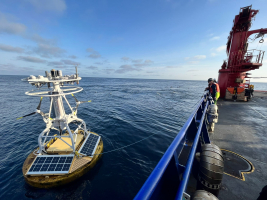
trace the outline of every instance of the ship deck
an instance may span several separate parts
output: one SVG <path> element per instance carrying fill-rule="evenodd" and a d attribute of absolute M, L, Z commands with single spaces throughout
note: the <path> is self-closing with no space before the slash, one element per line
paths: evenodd
<path fill-rule="evenodd" d="M 215 127 L 214 133 L 211 137 L 211 141 L 222 149 L 225 149 L 240 155 L 249 161 L 250 161 L 254 168 L 250 170 L 250 172 L 244 174 L 243 180 L 230 175 L 224 174 L 222 185 L 218 198 L 221 199 L 257 199 L 263 187 L 267 185 L 267 136 L 266 132 L 267 128 L 267 92 L 260 92 L 254 91 L 254 97 L 248 102 L 235 102 L 222 100 L 218 101 L 219 113 L 219 120 Z M 234 159 L 233 161 L 231 157 L 227 158 L 228 166 L 231 166 L 231 162 L 233 162 L 232 168 L 237 167 L 231 170 L 241 170 L 243 163 L 236 164 Z"/>

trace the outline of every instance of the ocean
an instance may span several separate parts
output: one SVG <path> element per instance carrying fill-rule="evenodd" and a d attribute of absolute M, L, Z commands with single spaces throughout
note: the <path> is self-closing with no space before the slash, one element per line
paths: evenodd
<path fill-rule="evenodd" d="M 191 113 L 195 105 L 203 94 L 204 89 L 207 85 L 206 81 L 161 80 L 141 79 L 87 78 L 81 79 L 80 86 L 85 90 L 75 95 L 79 101 L 92 100 L 92 102 L 81 104 L 78 110 L 78 117 L 83 119 L 91 131 L 98 133 L 102 137 L 104 144 L 104 154 L 95 167 L 85 175 L 76 181 L 62 187 L 53 189 L 38 189 L 30 187 L 23 179 L 22 168 L 25 159 L 38 144 L 37 138 L 45 126 L 41 116 L 37 114 L 19 120 L 15 119 L 35 111 L 40 99 L 36 97 L 26 96 L 25 92 L 34 89 L 31 85 L 20 81 L 27 76 L 0 76 L 0 103 L 1 107 L 0 130 L 1 137 L 0 144 L 1 153 L 0 158 L 0 199 L 38 199 L 42 200 L 63 199 L 133 199 Z M 49 104 L 49 99 L 45 97 L 40 108 L 44 112 L 48 112 Z M 267 83 L 254 83 L 256 90 L 267 90 Z M 75 102 L 72 96 L 67 96 L 70 103 L 75 107 Z M 119 150 L 111 151 L 122 147 L 126 147 Z M 66 112 L 70 111 L 66 107 Z"/>

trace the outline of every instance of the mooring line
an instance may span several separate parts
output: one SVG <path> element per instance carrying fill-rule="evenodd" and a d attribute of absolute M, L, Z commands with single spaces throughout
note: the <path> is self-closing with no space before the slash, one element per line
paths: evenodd
<path fill-rule="evenodd" d="M 98 154 L 94 154 L 90 156 L 98 155 L 101 155 L 107 153 L 118 151 L 133 145 L 141 142 L 159 133 L 155 133 L 153 134 L 152 134 L 149 136 L 138 141 L 125 146 L 123 146 L 119 148 L 115 149 L 105 152 Z M 201 100 L 197 101 L 193 107 L 202 100 L 200 99 Z M 202 96 L 201 99 L 203 96 L 202 94 Z"/>
<path fill-rule="evenodd" d="M 152 134 L 149 136 L 142 139 L 138 141 L 125 146 L 120 147 L 120 148 L 115 149 L 105 152 L 98 154 L 94 154 L 90 156 L 99 155 L 100 155 L 113 152 L 121 150 L 130 146 L 134 145 L 143 141 L 159 133 L 155 133 L 153 134 Z M 193 107 L 194 107 L 203 99 L 198 100 L 196 103 L 195 103 Z M 204 94 L 200 97 L 202 98 L 204 95 Z"/>
<path fill-rule="evenodd" d="M 98 155 L 102 155 L 103 154 L 112 152 L 121 150 L 122 149 L 126 148 L 133 145 L 141 142 L 159 133 L 155 133 L 153 134 L 152 134 L 149 136 L 142 139 L 138 141 L 125 146 L 123 146 L 119 148 L 115 149 L 105 152 L 98 154 L 94 154 L 90 156 Z"/>

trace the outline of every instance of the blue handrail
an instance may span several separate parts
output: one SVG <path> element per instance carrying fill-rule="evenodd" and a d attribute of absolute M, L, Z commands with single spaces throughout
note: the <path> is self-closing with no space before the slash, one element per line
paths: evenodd
<path fill-rule="evenodd" d="M 194 140 L 185 169 L 182 180 L 179 185 L 176 197 L 176 199 L 182 199 L 184 193 L 186 189 L 192 167 L 193 162 L 196 151 L 197 145 L 199 141 L 199 137 L 202 132 L 202 128 L 207 126 L 202 126 L 205 118 L 207 107 L 209 103 L 207 99 L 206 95 L 203 96 L 199 102 L 195 109 L 190 116 L 182 128 L 169 147 L 159 162 L 146 181 L 134 199 L 150 199 L 154 193 L 157 193 L 158 188 L 161 187 L 160 184 L 167 169 L 170 164 L 173 157 L 178 161 L 175 163 L 179 165 L 178 157 L 182 150 L 185 145 L 185 138 L 188 133 L 189 128 L 194 125 L 195 127 L 197 122 L 199 122 L 198 128 L 194 128 L 198 131 L 196 132 Z M 180 166 L 176 168 L 179 171 Z M 178 173 L 181 174 L 181 169 Z"/>
<path fill-rule="evenodd" d="M 188 160 L 186 165 L 185 170 L 183 174 L 183 178 L 179 186 L 179 187 L 176 198 L 174 199 L 178 200 L 182 200 L 183 196 L 184 191 L 185 192 L 188 182 L 192 167 L 196 150 L 199 139 L 199 137 L 201 133 L 204 120 L 205 116 L 205 114 L 203 114 L 201 120 L 201 121 L 199 125 L 197 133 L 195 137 L 194 142 L 192 146 Z M 203 113 L 206 113 L 207 108 L 209 104 L 207 102 Z"/>

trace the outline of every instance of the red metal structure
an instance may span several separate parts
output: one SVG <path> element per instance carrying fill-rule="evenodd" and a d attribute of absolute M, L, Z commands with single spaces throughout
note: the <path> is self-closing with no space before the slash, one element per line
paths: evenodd
<path fill-rule="evenodd" d="M 221 91 L 221 98 L 225 98 L 226 89 L 229 87 L 241 87 L 246 88 L 245 78 L 249 78 L 246 72 L 257 69 L 262 66 L 262 62 L 264 54 L 264 51 L 256 50 L 257 49 L 248 50 L 248 38 L 253 34 L 257 34 L 254 39 L 263 37 L 267 32 L 267 28 L 263 29 L 259 29 L 250 31 L 249 30 L 251 26 L 251 22 L 255 17 L 259 10 L 253 10 L 251 6 L 241 8 L 239 14 L 235 16 L 234 23 L 232 29 L 228 38 L 226 52 L 228 56 L 228 62 L 224 61 L 224 62 L 219 71 L 218 83 L 219 83 Z M 237 81 L 237 79 L 245 81 Z M 264 40 L 262 38 L 261 42 Z"/>

